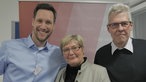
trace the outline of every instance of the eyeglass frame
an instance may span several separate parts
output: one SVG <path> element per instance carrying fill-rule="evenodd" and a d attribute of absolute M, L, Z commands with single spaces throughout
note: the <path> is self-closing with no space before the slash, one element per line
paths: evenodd
<path fill-rule="evenodd" d="M 133 22 L 129 21 L 120 21 L 122 22 L 117 22 L 108 24 L 107 27 L 114 28 L 118 28 L 120 24 L 122 27 L 127 27 Z"/>
<path fill-rule="evenodd" d="M 63 53 L 69 53 L 71 49 L 72 52 L 74 52 L 78 51 L 81 47 L 82 46 L 73 46 L 70 48 L 62 49 Z"/>

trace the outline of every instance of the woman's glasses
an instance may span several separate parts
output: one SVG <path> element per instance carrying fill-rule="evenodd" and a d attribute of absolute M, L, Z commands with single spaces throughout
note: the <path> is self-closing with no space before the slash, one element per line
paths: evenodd
<path fill-rule="evenodd" d="M 70 48 L 64 48 L 63 51 L 65 53 L 69 53 L 70 51 L 70 50 L 74 52 L 78 51 L 81 47 L 77 46 L 74 46 Z"/>

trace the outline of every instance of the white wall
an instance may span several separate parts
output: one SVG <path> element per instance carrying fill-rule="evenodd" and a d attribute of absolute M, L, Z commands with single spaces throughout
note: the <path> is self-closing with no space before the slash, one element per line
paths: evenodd
<path fill-rule="evenodd" d="M 11 39 L 11 22 L 14 21 L 19 21 L 18 5 L 18 0 L 0 0 L 0 43 L 5 40 L 7 40 Z M 2 78 L 0 75 L 0 82 L 2 82 Z"/>
<path fill-rule="evenodd" d="M 11 22 L 14 21 L 19 21 L 19 17 L 18 13 L 19 15 L 18 10 L 18 0 L 0 0 L 0 43 L 5 40 L 11 39 Z"/>

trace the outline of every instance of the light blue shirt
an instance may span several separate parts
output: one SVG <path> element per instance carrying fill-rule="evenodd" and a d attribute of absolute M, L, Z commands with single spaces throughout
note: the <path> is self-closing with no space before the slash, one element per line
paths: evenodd
<path fill-rule="evenodd" d="M 0 50 L 0 75 L 4 74 L 3 75 L 3 82 L 54 82 L 54 81 L 59 70 L 60 69 L 64 66 L 65 66 L 65 62 L 60 50 L 60 48 L 54 45 L 52 45 L 48 43 L 45 44 L 47 45 L 43 48 L 40 48 L 40 49 L 36 47 L 32 40 L 30 36 L 28 38 L 16 39 L 4 42 L 5 43 L 2 43 Z"/>

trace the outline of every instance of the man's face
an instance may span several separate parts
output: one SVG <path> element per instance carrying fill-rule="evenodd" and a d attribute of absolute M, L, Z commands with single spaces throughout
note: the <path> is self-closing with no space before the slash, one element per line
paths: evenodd
<path fill-rule="evenodd" d="M 45 42 L 49 37 L 52 33 L 54 28 L 54 16 L 52 11 L 50 11 L 41 9 L 39 10 L 38 10 L 36 15 L 34 19 L 33 17 L 32 26 L 33 26 L 32 37 L 33 40 L 37 40 L 39 42 Z"/>
<path fill-rule="evenodd" d="M 117 45 L 124 44 L 124 46 L 127 42 L 129 37 L 130 37 L 130 33 L 132 29 L 133 26 L 131 21 L 129 21 L 128 14 L 129 13 L 124 12 L 123 13 L 115 14 L 113 14 L 109 16 L 108 31 L 111 35 L 113 39 L 113 42 Z"/>

